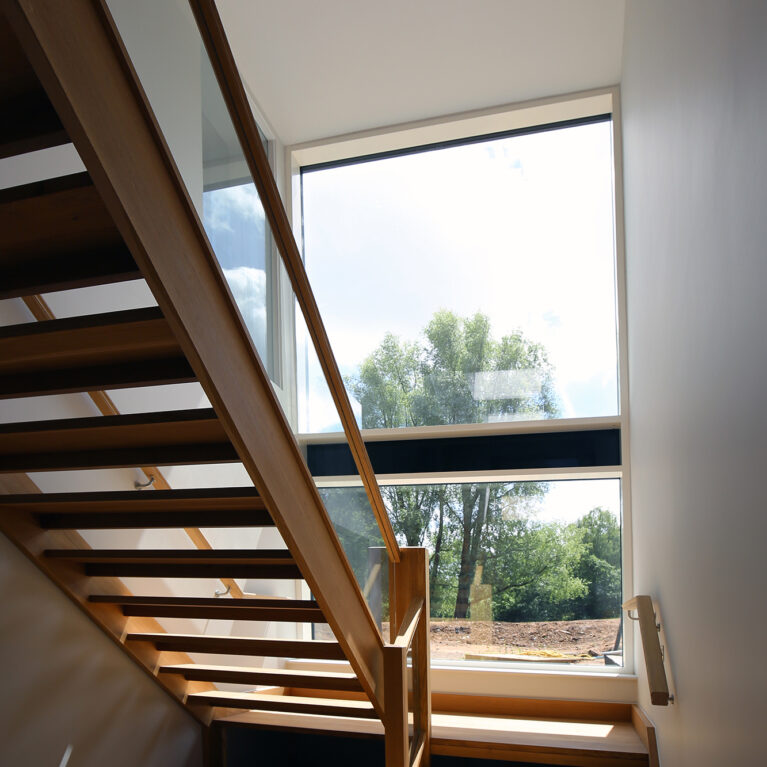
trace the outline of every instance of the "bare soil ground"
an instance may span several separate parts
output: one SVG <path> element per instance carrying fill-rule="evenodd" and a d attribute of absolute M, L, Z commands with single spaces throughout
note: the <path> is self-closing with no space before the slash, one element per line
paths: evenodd
<path fill-rule="evenodd" d="M 533 651 L 552 651 L 568 655 L 599 655 L 614 648 L 620 623 L 620 619 L 512 623 L 443 619 L 431 619 L 431 649 L 433 657 L 445 659 L 463 659 L 468 654 L 526 654 Z M 536 660 L 531 654 L 530 660 Z"/>
<path fill-rule="evenodd" d="M 467 655 L 519 656 L 508 660 L 528 660 L 533 662 L 547 659 L 547 653 L 563 655 L 578 661 L 579 665 L 604 665 L 603 653 L 614 649 L 621 619 L 513 623 L 431 618 L 431 656 L 436 659 L 464 660 Z M 315 639 L 333 639 L 333 634 L 325 624 L 315 624 Z M 383 637 L 389 638 L 389 624 L 385 621 L 382 625 Z"/>

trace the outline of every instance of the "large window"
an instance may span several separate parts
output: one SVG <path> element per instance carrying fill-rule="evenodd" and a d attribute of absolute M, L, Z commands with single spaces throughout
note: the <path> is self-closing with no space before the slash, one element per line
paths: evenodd
<path fill-rule="evenodd" d="M 609 115 L 579 121 L 374 156 L 304 167 L 301 173 L 304 246 L 307 269 L 337 357 L 364 429 L 617 415 L 619 409 L 612 173 L 612 128 Z M 340 429 L 331 404 L 325 402 L 320 369 L 307 357 L 299 384 L 299 428 L 307 433 Z"/>
<path fill-rule="evenodd" d="M 630 515 L 623 468 L 627 429 L 621 409 L 626 364 L 620 349 L 621 275 L 615 191 L 614 125 L 609 93 L 598 98 L 551 104 L 531 117 L 526 110 L 392 131 L 294 151 L 296 201 L 307 269 L 400 544 L 429 548 L 433 660 L 445 664 L 493 663 L 594 670 L 623 667 L 624 647 L 620 605 L 630 588 L 627 525 Z M 381 590 L 383 607 L 375 617 L 386 625 L 386 584 L 373 585 L 381 555 L 376 531 L 355 512 L 356 473 L 318 367 L 298 327 L 296 410 L 308 461 L 341 537 L 356 541 L 360 554 L 352 564 L 360 584 Z"/>

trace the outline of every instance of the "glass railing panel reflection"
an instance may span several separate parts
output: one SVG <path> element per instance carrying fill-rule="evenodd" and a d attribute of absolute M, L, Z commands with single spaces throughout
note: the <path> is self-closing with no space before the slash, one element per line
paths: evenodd
<path fill-rule="evenodd" d="M 623 666 L 621 523 L 621 482 L 617 479 L 457 483 L 383 486 L 381 491 L 397 536 L 411 545 L 425 546 L 429 550 L 430 644 L 432 661 L 454 663 L 544 664 L 557 669 Z"/>
<path fill-rule="evenodd" d="M 240 141 L 187 0 L 148 1 L 144 0 L 108 0 L 108 5 L 168 145 L 262 363 L 270 377 L 275 394 L 294 432 L 298 423 L 295 387 L 290 384 L 292 355 L 281 353 L 282 342 L 297 324 L 306 327 L 290 284 Z M 322 493 L 329 515 L 360 587 L 379 626 L 384 619 L 388 589 L 385 585 L 386 567 L 370 582 L 373 553 L 384 545 L 375 515 L 356 468 L 344 481 L 358 490 L 346 494 Z M 341 423 L 324 376 L 317 383 L 316 407 L 330 410 L 326 417 L 330 423 Z M 311 341 L 298 351 L 299 363 L 319 368 L 318 355 Z"/>

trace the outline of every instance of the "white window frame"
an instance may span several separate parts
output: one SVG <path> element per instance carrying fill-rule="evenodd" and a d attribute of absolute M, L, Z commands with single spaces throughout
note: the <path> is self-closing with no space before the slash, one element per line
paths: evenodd
<path fill-rule="evenodd" d="M 549 479 L 621 479 L 622 507 L 622 576 L 624 601 L 633 595 L 632 518 L 630 472 L 630 421 L 628 379 L 628 358 L 620 90 L 615 86 L 364 131 L 285 147 L 285 179 L 286 205 L 299 246 L 303 250 L 301 218 L 301 167 L 524 128 L 612 113 L 615 275 L 617 308 L 619 407 L 618 416 L 492 423 L 368 430 L 361 431 L 366 441 L 397 439 L 527 433 L 619 427 L 621 434 L 621 466 L 574 469 L 467 473 L 451 472 L 438 475 L 378 475 L 380 484 L 403 484 L 433 481 L 515 481 Z M 472 662 L 471 668 L 460 662 L 432 661 L 432 682 L 434 690 L 481 694 L 565 697 L 632 701 L 636 700 L 635 649 L 634 632 L 627 629 L 624 633 L 624 664 L 623 668 L 553 671 L 542 664 L 511 668 L 506 664 Z M 344 441 L 343 434 L 298 434 L 299 442 Z M 322 478 L 321 485 L 359 484 L 358 477 Z M 317 666 L 296 661 L 297 667 Z"/>

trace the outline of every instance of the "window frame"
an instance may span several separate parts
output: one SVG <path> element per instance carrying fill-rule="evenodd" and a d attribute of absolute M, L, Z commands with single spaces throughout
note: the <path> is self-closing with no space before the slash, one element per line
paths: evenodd
<path fill-rule="evenodd" d="M 517 435 L 612 428 L 620 430 L 620 461 L 618 465 L 493 471 L 450 471 L 425 474 L 404 472 L 376 475 L 381 484 L 406 484 L 433 481 L 521 481 L 525 479 L 594 479 L 617 478 L 621 480 L 622 514 L 622 575 L 624 600 L 633 595 L 632 516 L 631 501 L 628 366 L 620 89 L 614 86 L 354 133 L 285 147 L 286 205 L 299 246 L 303 252 L 301 168 L 374 155 L 381 155 L 428 145 L 454 142 L 480 136 L 594 117 L 608 113 L 612 115 L 614 234 L 619 413 L 615 416 L 386 429 L 362 430 L 364 440 L 371 443 L 389 440 L 416 440 L 498 435 Z M 634 632 L 624 631 L 624 666 L 617 670 L 561 671 L 554 673 L 541 667 L 510 668 L 500 664 L 472 662 L 470 668 L 460 662 L 433 661 L 436 686 L 455 691 L 469 692 L 485 671 L 498 671 L 504 674 L 544 675 L 549 679 L 619 678 L 625 681 L 634 678 Z M 343 434 L 298 434 L 299 443 L 306 452 L 310 446 L 344 442 Z M 355 477 L 348 475 L 319 477 L 318 485 L 335 486 L 354 483 Z M 295 413 L 296 382 L 289 384 Z M 292 344 L 295 359 L 295 337 L 283 339 L 286 344 Z M 600 697 L 597 684 L 593 695 Z"/>

